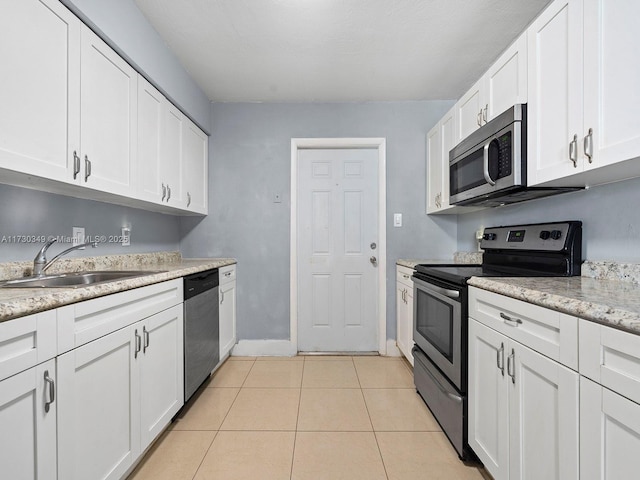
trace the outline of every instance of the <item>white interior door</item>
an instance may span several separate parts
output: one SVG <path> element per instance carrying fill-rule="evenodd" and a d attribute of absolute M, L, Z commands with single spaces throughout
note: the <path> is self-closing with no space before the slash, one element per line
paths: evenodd
<path fill-rule="evenodd" d="M 298 350 L 303 351 L 378 351 L 378 277 L 377 273 L 378 243 L 378 151 L 374 148 L 355 148 L 351 149 L 301 149 L 298 153 L 297 229 L 298 277 Z"/>

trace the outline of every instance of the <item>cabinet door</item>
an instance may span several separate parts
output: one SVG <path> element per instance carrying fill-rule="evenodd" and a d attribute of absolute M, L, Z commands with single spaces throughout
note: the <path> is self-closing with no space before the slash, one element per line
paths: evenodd
<path fill-rule="evenodd" d="M 18 2 L 3 3 L 3 13 L 0 17 L 0 63 L 2 67 L 2 86 L 0 96 L 0 168 L 16 171 L 60 181 L 73 182 L 74 152 L 79 150 L 79 117 L 80 21 L 56 0 L 22 0 Z"/>
<path fill-rule="evenodd" d="M 426 140 L 427 170 L 427 198 L 426 213 L 434 213 L 440 209 L 440 200 L 442 196 L 442 173 L 444 166 L 442 162 L 440 143 L 440 122 L 433 129 L 428 132 Z"/>
<path fill-rule="evenodd" d="M 207 193 L 208 187 L 208 137 L 192 122 L 185 118 L 185 123 L 183 131 L 183 163 L 184 167 L 183 178 L 184 179 L 183 190 L 186 201 L 185 205 L 188 210 L 198 213 L 206 214 L 208 210 L 208 197 Z"/>
<path fill-rule="evenodd" d="M 137 115 L 137 148 L 135 184 L 137 198 L 158 203 L 162 201 L 161 169 L 162 143 L 165 139 L 163 134 L 164 120 L 164 104 L 165 100 L 161 93 L 143 78 L 138 76 Z"/>
<path fill-rule="evenodd" d="M 609 480 L 630 479 L 638 477 L 637 457 L 640 450 L 640 405 L 629 400 L 581 376 L 580 381 L 580 468 L 582 480 Z"/>
<path fill-rule="evenodd" d="M 55 360 L 50 360 L 0 382 L 0 453 L 1 477 L 13 480 L 36 480 L 56 479 L 56 418 L 55 383 L 56 375 Z M 48 402 L 48 412 L 44 408 Z M 54 396 L 50 397 L 52 387 Z"/>
<path fill-rule="evenodd" d="M 528 161 L 528 183 L 534 185 L 567 176 L 582 170 L 582 162 L 578 147 L 578 141 L 582 132 L 583 100 L 582 64 L 583 54 L 583 23 L 582 0 L 556 0 L 535 20 L 528 30 L 528 145 L 527 149 Z M 571 152 L 576 163 L 571 160 Z M 569 145 L 576 138 L 576 143 Z"/>
<path fill-rule="evenodd" d="M 220 357 L 221 359 L 228 355 L 236 342 L 236 280 L 232 282 L 220 285 L 219 289 L 220 305 L 219 315 L 220 323 Z"/>
<path fill-rule="evenodd" d="M 138 355 L 137 362 L 140 368 L 141 434 L 141 450 L 145 449 L 171 420 L 182 406 L 184 402 L 183 313 L 183 308 L 181 304 L 154 315 L 137 325 L 142 328 L 142 352 Z"/>
<path fill-rule="evenodd" d="M 469 319 L 468 410 L 469 415 L 468 430 L 468 442 L 495 480 L 509 479 L 509 427 L 508 380 L 506 366 L 508 340 L 503 336 L 473 319 Z"/>
<path fill-rule="evenodd" d="M 412 316 L 409 315 L 409 307 L 407 297 L 408 287 L 400 282 L 396 282 L 396 309 L 397 331 L 397 338 L 396 343 L 401 353 L 413 364 L 413 358 L 410 352 L 410 347 L 407 341 L 409 333 L 408 332 L 410 327 L 409 323 Z"/>
<path fill-rule="evenodd" d="M 455 107 L 456 123 L 456 132 L 457 134 L 456 143 L 458 143 L 481 126 L 485 121 L 482 116 L 487 106 L 484 102 L 483 93 L 483 87 L 485 79 L 483 76 L 457 103 Z"/>
<path fill-rule="evenodd" d="M 640 2 L 633 0 L 584 0 L 584 130 L 578 134 L 580 142 L 580 151 L 584 153 L 583 138 L 592 130 L 591 140 L 593 144 L 592 162 L 586 161 L 584 169 L 595 168 L 640 156 L 640 124 L 636 115 L 640 109 L 640 95 L 637 88 L 640 83 L 640 64 L 637 60 L 637 20 L 640 16 Z"/>
<path fill-rule="evenodd" d="M 81 115 L 82 185 L 102 191 L 133 197 L 131 175 L 136 151 L 137 73 L 104 42 L 87 27 L 82 26 L 81 37 Z"/>
<path fill-rule="evenodd" d="M 161 187 L 166 190 L 166 196 L 163 194 L 163 202 L 167 204 L 180 208 L 184 208 L 184 198 L 183 185 L 185 162 L 183 149 L 185 122 L 184 114 L 174 106 L 165 100 L 164 107 L 165 131 L 162 142 L 162 152 Z"/>
<path fill-rule="evenodd" d="M 511 45 L 489 69 L 486 74 L 486 106 L 488 107 L 487 116 L 489 121 L 516 104 L 521 103 L 527 103 L 527 36 L 526 31 Z"/>
<path fill-rule="evenodd" d="M 138 370 L 134 364 L 136 355 L 136 346 L 140 344 L 142 332 L 136 324 L 119 330 L 58 357 L 58 478 L 67 480 L 104 479 L 120 479 L 135 460 L 140 452 L 140 426 L 139 419 L 140 399 Z"/>
<path fill-rule="evenodd" d="M 441 162 L 441 196 L 440 200 L 441 210 L 450 208 L 449 199 L 450 192 L 449 177 L 449 156 L 450 150 L 454 148 L 456 144 L 455 119 L 455 108 L 446 113 L 440 122 L 440 136 Z"/>
<path fill-rule="evenodd" d="M 510 446 L 509 479 L 514 480 L 554 479 L 561 480 L 579 480 L 579 374 L 528 348 L 515 342 L 510 342 L 506 355 L 513 370 L 508 380 L 509 388 L 509 412 Z"/>

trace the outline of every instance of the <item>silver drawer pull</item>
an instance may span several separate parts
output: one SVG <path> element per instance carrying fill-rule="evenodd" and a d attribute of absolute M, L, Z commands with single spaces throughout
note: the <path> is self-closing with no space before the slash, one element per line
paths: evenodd
<path fill-rule="evenodd" d="M 523 321 L 519 319 L 508 316 L 501 312 L 500 316 L 504 321 L 506 324 L 517 327 L 519 325 L 523 323 Z"/>

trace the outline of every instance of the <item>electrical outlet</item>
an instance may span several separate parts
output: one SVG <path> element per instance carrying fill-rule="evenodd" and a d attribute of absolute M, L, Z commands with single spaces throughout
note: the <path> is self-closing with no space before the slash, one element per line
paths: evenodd
<path fill-rule="evenodd" d="M 85 231 L 84 227 L 72 227 L 72 246 L 76 246 L 81 244 L 85 242 Z M 86 247 L 82 247 L 83 250 Z"/>
<path fill-rule="evenodd" d="M 482 228 L 475 232 L 475 237 L 477 242 L 479 242 L 482 240 L 484 231 Z"/>
<path fill-rule="evenodd" d="M 121 234 L 121 245 L 124 246 L 130 246 L 131 231 L 130 227 L 122 227 Z"/>
<path fill-rule="evenodd" d="M 273 202 L 276 203 L 281 203 L 282 201 L 282 197 L 280 193 L 275 193 L 273 198 Z"/>

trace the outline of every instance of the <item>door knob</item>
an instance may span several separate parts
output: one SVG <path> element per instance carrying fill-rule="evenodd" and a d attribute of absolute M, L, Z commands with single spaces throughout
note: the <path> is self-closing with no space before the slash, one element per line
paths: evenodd
<path fill-rule="evenodd" d="M 374 242 L 373 241 L 370 245 L 370 247 L 373 251 L 374 250 L 377 248 L 377 244 Z"/>
<path fill-rule="evenodd" d="M 371 256 L 370 259 L 370 261 L 373 266 L 377 266 L 377 258 L 375 256 Z"/>

